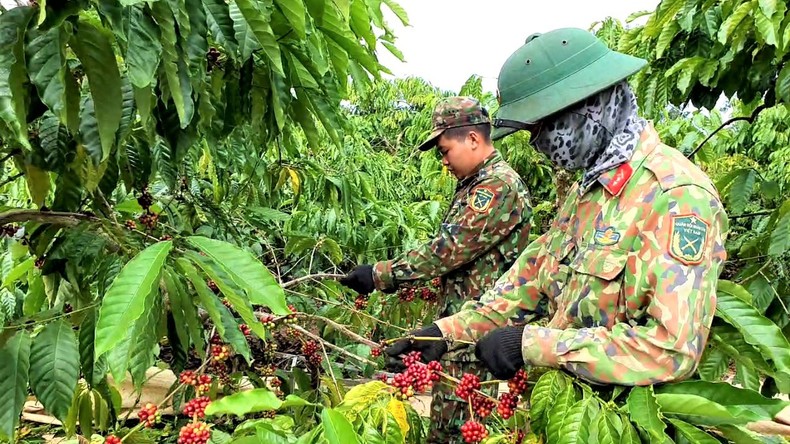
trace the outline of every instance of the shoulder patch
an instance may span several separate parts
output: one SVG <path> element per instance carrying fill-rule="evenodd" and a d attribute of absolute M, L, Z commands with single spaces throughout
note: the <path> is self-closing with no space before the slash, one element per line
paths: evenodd
<path fill-rule="evenodd" d="M 683 215 L 672 215 L 670 219 L 670 241 L 669 250 L 670 255 L 682 263 L 688 265 L 696 265 L 702 262 L 710 226 L 709 223 L 694 214 L 685 214 Z"/>
<path fill-rule="evenodd" d="M 487 187 L 480 186 L 475 188 L 471 193 L 469 199 L 468 204 L 471 209 L 478 212 L 483 212 L 488 210 L 493 202 L 495 194 L 494 191 Z"/>

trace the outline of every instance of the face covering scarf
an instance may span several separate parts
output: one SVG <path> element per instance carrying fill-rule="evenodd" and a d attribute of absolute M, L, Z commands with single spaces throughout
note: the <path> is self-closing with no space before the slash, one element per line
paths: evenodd
<path fill-rule="evenodd" d="M 635 96 L 625 80 L 616 85 L 594 95 L 574 106 L 550 117 L 541 123 L 541 127 L 532 143 L 540 151 L 547 155 L 551 161 L 563 168 L 571 171 L 584 170 L 580 191 L 584 192 L 594 183 L 601 174 L 629 160 L 647 123 L 644 119 L 638 116 L 638 108 Z"/>

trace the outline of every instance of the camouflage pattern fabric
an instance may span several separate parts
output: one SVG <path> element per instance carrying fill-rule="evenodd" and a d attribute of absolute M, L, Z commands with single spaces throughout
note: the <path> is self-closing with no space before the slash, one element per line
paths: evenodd
<path fill-rule="evenodd" d="M 459 182 L 454 198 L 434 239 L 427 243 L 394 259 L 375 263 L 373 269 L 374 282 L 379 290 L 395 288 L 401 282 L 430 279 L 441 275 L 438 316 L 447 316 L 457 312 L 464 302 L 477 300 L 516 260 L 528 243 L 532 211 L 526 187 L 518 174 L 496 152 L 483 162 L 477 172 Z M 429 443 L 462 442 L 460 428 L 468 418 L 468 405 L 455 396 L 453 388 L 439 384 L 433 388 L 430 436 Z M 443 367 L 460 375 L 464 372 L 479 372 L 482 379 L 486 373 L 477 362 L 471 346 L 447 354 L 442 361 Z"/>
<path fill-rule="evenodd" d="M 436 322 L 445 335 L 474 341 L 494 328 L 516 322 L 529 322 L 547 316 L 546 326 L 527 325 L 522 338 L 522 354 L 527 364 L 565 369 L 595 384 L 647 385 L 684 379 L 693 374 L 705 348 L 716 306 L 716 283 L 726 257 L 724 244 L 729 222 L 719 197 L 709 178 L 678 151 L 661 143 L 653 125 L 647 125 L 629 162 L 600 176 L 598 185 L 583 193 L 575 185 L 550 230 L 528 246 L 516 263 L 477 303 L 469 304 L 459 313 Z"/>
<path fill-rule="evenodd" d="M 391 290 L 402 282 L 431 279 L 441 275 L 441 302 L 439 316 L 445 316 L 456 312 L 464 302 L 478 299 L 483 292 L 493 286 L 496 280 L 514 263 L 523 249 L 527 246 L 532 212 L 526 187 L 520 177 L 502 158 L 498 152 L 494 152 L 481 166 L 476 173 L 458 183 L 454 198 L 435 237 L 429 242 L 394 259 L 377 262 L 373 268 L 374 282 L 378 290 Z"/>

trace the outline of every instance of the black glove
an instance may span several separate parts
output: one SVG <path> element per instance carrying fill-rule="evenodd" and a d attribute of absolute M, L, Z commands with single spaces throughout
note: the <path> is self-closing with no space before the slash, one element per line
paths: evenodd
<path fill-rule="evenodd" d="M 372 265 L 365 264 L 358 266 L 348 274 L 339 280 L 341 284 L 361 294 L 365 295 L 369 294 L 375 290 L 375 287 L 373 279 L 373 269 Z"/>
<path fill-rule="evenodd" d="M 399 341 L 384 350 L 388 357 L 385 368 L 389 371 L 394 372 L 399 372 L 404 370 L 405 366 L 400 355 L 405 355 L 413 351 L 417 351 L 421 352 L 421 361 L 425 363 L 440 359 L 447 352 L 448 348 L 446 341 L 442 340 L 421 341 L 406 338 Z M 443 334 L 436 324 L 430 324 L 429 326 L 409 332 L 407 336 L 422 337 L 431 337 L 442 338 Z"/>
<path fill-rule="evenodd" d="M 523 326 L 511 326 L 499 328 L 490 332 L 477 342 L 475 348 L 475 355 L 488 369 L 495 378 L 502 380 L 510 379 L 515 376 L 516 372 L 525 365 L 523 358 L 521 346 L 523 332 L 525 327 Z"/>

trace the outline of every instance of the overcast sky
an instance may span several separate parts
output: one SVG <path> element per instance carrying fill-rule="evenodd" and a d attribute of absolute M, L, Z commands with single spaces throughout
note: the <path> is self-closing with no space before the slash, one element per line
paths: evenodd
<path fill-rule="evenodd" d="M 506 0 L 396 0 L 409 13 L 410 27 L 404 28 L 394 16 L 386 20 L 396 31 L 396 45 L 404 54 L 407 63 L 402 63 L 382 47 L 379 59 L 397 76 L 419 76 L 444 89 L 457 90 L 473 74 L 484 76 L 484 89 L 494 92 L 499 69 L 510 54 L 522 45 L 527 36 L 535 32 L 544 32 L 561 27 L 578 27 L 586 29 L 594 22 L 610 16 L 623 20 L 635 11 L 654 10 L 660 0 L 558 0 L 540 1 Z"/>

